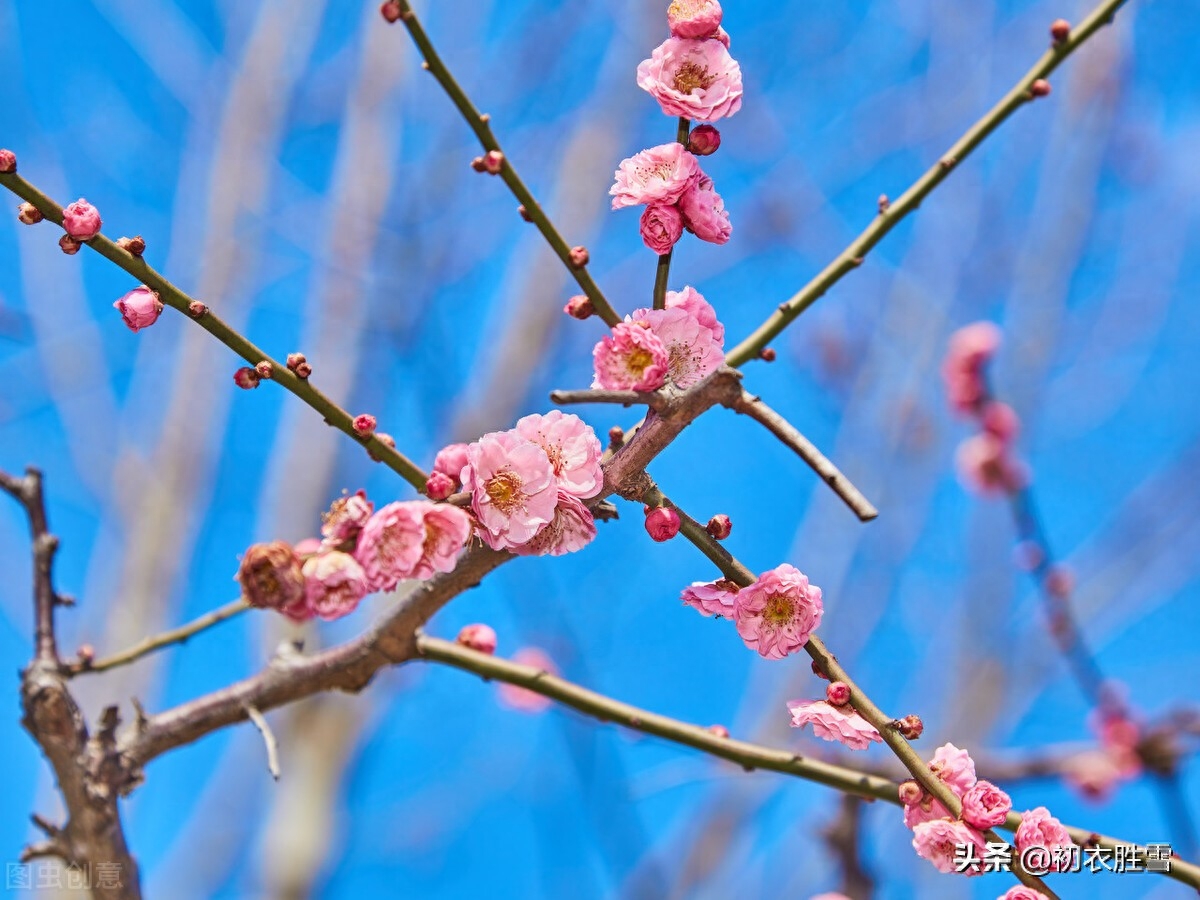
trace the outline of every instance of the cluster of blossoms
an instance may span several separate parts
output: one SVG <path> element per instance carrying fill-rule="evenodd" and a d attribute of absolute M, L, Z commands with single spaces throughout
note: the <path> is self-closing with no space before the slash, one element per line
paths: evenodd
<path fill-rule="evenodd" d="M 958 330 L 951 337 L 942 369 L 949 404 L 957 414 L 974 418 L 980 426 L 980 432 L 964 440 L 957 451 L 956 461 L 960 476 L 966 484 L 984 494 L 1004 494 L 1020 490 L 1028 480 L 1026 469 L 1012 454 L 1020 423 L 1019 418 L 1010 406 L 991 398 L 985 379 L 985 368 L 1000 345 L 1001 337 L 998 327 L 988 322 L 977 322 Z"/>
<path fill-rule="evenodd" d="M 452 570 L 460 550 L 470 538 L 472 527 L 470 516 L 458 507 L 423 500 L 391 503 L 376 511 L 362 491 L 336 500 L 324 518 L 320 539 L 310 538 L 294 546 L 282 541 L 253 545 L 246 551 L 236 577 L 248 602 L 255 607 L 275 609 L 299 623 L 316 617 L 331 621 L 353 612 L 366 594 L 394 589 L 401 579 L 421 579 Z"/>
<path fill-rule="evenodd" d="M 686 144 L 678 142 L 651 147 L 621 162 L 611 191 L 613 209 L 645 205 L 639 228 L 645 245 L 660 255 L 668 254 L 686 229 L 705 241 L 724 245 L 729 240 L 731 228 L 721 197 L 714 189 L 712 179 L 703 173 L 695 156 L 712 154 L 720 146 L 720 134 L 712 125 L 701 125 L 692 130 Z M 717 0 L 674 0 L 667 12 L 671 36 L 637 67 L 637 84 L 656 99 L 665 115 L 710 123 L 734 114 L 740 109 L 743 90 L 740 66 L 728 53 L 729 37 L 721 28 L 722 10 Z"/>
<path fill-rule="evenodd" d="M 980 874 L 979 868 L 964 868 L 955 864 L 961 846 L 974 846 L 974 857 L 982 858 L 987 852 L 984 831 L 1003 824 L 1012 808 L 1011 797 L 991 783 L 977 778 L 975 765 L 968 752 L 948 743 L 938 748 L 929 764 L 930 770 L 961 800 L 962 810 L 960 818 L 954 818 L 943 804 L 928 793 L 914 780 L 900 784 L 899 794 L 904 806 L 904 824 L 913 831 L 913 846 L 919 856 L 928 860 L 941 872 L 961 871 L 968 876 Z M 1046 871 L 1060 871 L 1057 852 L 1074 846 L 1065 828 L 1044 806 L 1022 813 L 1015 837 L 1018 853 L 1023 854 L 1037 852 L 1043 856 Z M 1009 892 L 1003 895 L 1011 900 L 1040 896 L 1035 892 L 1027 894 Z"/>
<path fill-rule="evenodd" d="M 512 430 L 486 434 L 472 444 L 454 444 L 439 452 L 426 490 L 431 497 L 443 497 L 460 488 L 470 494 L 477 536 L 492 549 L 513 551 L 519 555 L 562 555 L 582 548 L 596 536 L 595 519 L 583 500 L 596 496 L 603 488 L 603 472 L 600 466 L 601 445 L 593 430 L 577 416 L 554 410 L 544 415 L 534 414 L 520 419 Z"/>
<path fill-rule="evenodd" d="M 686 286 L 681 292 L 666 292 L 665 309 L 637 309 L 596 344 L 593 352 L 594 374 L 593 387 L 609 390 L 655 391 L 669 384 L 681 389 L 692 387 L 723 365 L 724 327 L 718 320 L 714 309 L 698 291 Z"/>
<path fill-rule="evenodd" d="M 681 600 L 706 616 L 715 616 L 734 620 L 739 634 L 747 645 L 765 658 L 780 659 L 803 648 L 819 624 L 823 613 L 822 593 L 820 588 L 810 584 L 806 576 L 790 564 L 783 564 L 760 575 L 752 585 L 742 588 L 727 579 L 709 583 L 697 582 L 682 591 Z"/>

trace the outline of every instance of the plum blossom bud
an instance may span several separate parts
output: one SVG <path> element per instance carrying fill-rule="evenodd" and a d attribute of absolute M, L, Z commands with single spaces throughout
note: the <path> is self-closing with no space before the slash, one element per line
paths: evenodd
<path fill-rule="evenodd" d="M 1060 44 L 1066 41 L 1070 35 L 1071 27 L 1069 22 L 1061 18 L 1055 20 L 1050 27 L 1050 32 L 1054 44 Z"/>
<path fill-rule="evenodd" d="M 1013 548 L 1013 563 L 1020 571 L 1031 572 L 1040 566 L 1044 558 L 1043 550 L 1036 542 L 1029 540 L 1022 540 Z"/>
<path fill-rule="evenodd" d="M 454 493 L 456 486 L 455 480 L 443 472 L 435 471 L 428 477 L 425 487 L 425 493 L 432 500 L 438 501 L 446 499 Z"/>
<path fill-rule="evenodd" d="M 258 373 L 254 368 L 246 367 L 241 367 L 235 371 L 233 378 L 238 387 L 246 390 L 253 389 L 258 387 L 261 379 Z"/>
<path fill-rule="evenodd" d="M 353 419 L 353 430 L 359 435 L 363 437 L 370 437 L 375 431 L 377 422 L 375 416 L 368 414 L 360 414 Z"/>
<path fill-rule="evenodd" d="M 680 527 L 680 520 L 676 510 L 663 506 L 652 509 L 646 514 L 645 527 L 652 539 L 658 542 L 664 542 L 676 536 Z"/>
<path fill-rule="evenodd" d="M 706 525 L 706 532 L 717 540 L 723 540 L 730 535 L 732 528 L 732 524 L 729 516 L 722 514 L 718 514 L 713 516 Z"/>
<path fill-rule="evenodd" d="M 1074 589 L 1075 583 L 1074 574 L 1070 568 L 1062 565 L 1054 565 L 1046 576 L 1045 581 L 1045 589 L 1050 596 L 1059 600 L 1069 599 Z"/>
<path fill-rule="evenodd" d="M 715 724 L 708 726 L 707 730 L 718 737 L 725 738 L 730 738 L 730 732 L 726 726 L 719 724 Z"/>
<path fill-rule="evenodd" d="M 682 214 L 675 205 L 652 204 L 647 206 L 640 219 L 640 233 L 645 245 L 659 256 L 669 254 L 682 235 L 684 226 Z"/>
<path fill-rule="evenodd" d="M 85 643 L 78 648 L 77 655 L 78 661 L 81 667 L 86 668 L 90 667 L 95 658 L 95 650 L 92 644 Z"/>
<path fill-rule="evenodd" d="M 765 347 L 759 353 L 759 357 L 764 361 L 770 363 L 775 361 L 777 357 L 777 354 L 773 347 Z"/>
<path fill-rule="evenodd" d="M 11 174 L 17 172 L 17 160 L 15 154 L 11 151 L 7 149 L 0 149 L 0 174 Z"/>
<path fill-rule="evenodd" d="M 898 793 L 900 801 L 907 806 L 915 805 L 920 802 L 925 792 L 915 780 L 906 780 L 899 785 Z"/>
<path fill-rule="evenodd" d="M 116 242 L 119 247 L 135 257 L 142 257 L 146 248 L 146 241 L 139 235 L 132 238 L 122 237 Z"/>
<path fill-rule="evenodd" d="M 503 168 L 505 160 L 504 155 L 499 151 L 493 150 L 488 152 L 483 156 L 484 170 L 489 174 L 494 175 L 498 175 Z"/>
<path fill-rule="evenodd" d="M 581 268 L 589 264 L 590 259 L 590 255 L 586 248 L 582 246 L 576 246 L 570 249 L 570 260 L 572 265 L 576 268 Z"/>
<path fill-rule="evenodd" d="M 98 210 L 84 199 L 81 198 L 63 209 L 63 226 L 68 235 L 81 243 L 92 239 L 99 233 L 102 226 L 102 221 Z"/>
<path fill-rule="evenodd" d="M 1044 97 L 1050 94 L 1052 89 L 1050 83 L 1044 79 L 1036 79 L 1030 86 L 1029 93 L 1032 98 Z"/>
<path fill-rule="evenodd" d="M 59 245 L 63 252 L 68 255 L 74 255 L 78 253 L 82 244 L 69 235 L 65 234 L 59 240 Z"/>
<path fill-rule="evenodd" d="M 457 643 L 479 652 L 487 654 L 494 654 L 497 646 L 497 635 L 493 628 L 485 624 L 473 624 L 462 627 L 456 639 Z"/>
<path fill-rule="evenodd" d="M 713 154 L 718 150 L 721 143 L 721 136 L 717 128 L 709 124 L 701 124 L 691 131 L 688 141 L 688 150 L 697 156 L 705 156 Z"/>
<path fill-rule="evenodd" d="M 389 448 L 395 449 L 396 443 L 394 438 L 389 434 L 380 432 L 376 432 L 374 436 L 377 441 Z M 380 462 L 380 457 L 376 455 L 373 451 L 368 448 L 368 455 L 373 461 Z"/>
<path fill-rule="evenodd" d="M 518 213 L 523 220 L 527 222 L 532 222 L 533 220 L 527 208 L 523 204 L 518 206 Z"/>
<path fill-rule="evenodd" d="M 851 690 L 845 682 L 839 681 L 833 681 L 826 687 L 826 698 L 828 703 L 835 706 L 844 706 L 849 702 L 851 694 Z"/>
<path fill-rule="evenodd" d="M 624 429 L 619 426 L 614 426 L 609 429 L 608 435 L 610 448 L 614 450 L 618 449 L 624 444 L 625 436 Z"/>
<path fill-rule="evenodd" d="M 579 320 L 584 320 L 590 317 L 594 314 L 595 310 L 591 300 L 585 295 L 580 295 L 572 296 L 563 309 L 565 313 Z"/>
<path fill-rule="evenodd" d="M 208 312 L 208 308 L 202 301 L 192 301 L 189 305 L 188 310 L 189 314 L 197 320 L 204 317 Z"/>
<path fill-rule="evenodd" d="M 722 9 L 718 0 L 673 0 L 667 11 L 668 23 L 671 34 L 677 37 L 692 39 L 703 39 L 713 37 L 720 27 L 722 19 Z"/>
<path fill-rule="evenodd" d="M 21 223 L 29 225 L 36 224 L 43 221 L 44 217 L 40 210 L 28 202 L 20 204 L 18 208 L 18 218 Z"/>
<path fill-rule="evenodd" d="M 143 328 L 148 327 L 156 322 L 163 308 L 157 293 L 142 285 L 115 301 L 113 305 L 120 313 L 126 325 L 135 332 Z"/>
<path fill-rule="evenodd" d="M 267 360 L 263 360 L 256 364 L 255 369 L 260 377 L 267 380 L 271 379 L 274 373 L 273 364 Z"/>
<path fill-rule="evenodd" d="M 966 823 L 982 830 L 997 826 L 1003 823 L 1012 807 L 1011 797 L 987 780 L 979 780 L 962 795 L 962 818 Z"/>
<path fill-rule="evenodd" d="M 393 24 L 399 20 L 402 16 L 402 10 L 400 4 L 395 0 L 388 0 L 381 5 L 380 10 L 382 16 L 389 24 Z"/>
<path fill-rule="evenodd" d="M 477 156 L 472 159 L 470 166 L 473 170 L 480 173 L 486 172 L 487 167 L 484 158 L 481 156 Z"/>
<path fill-rule="evenodd" d="M 907 740 L 915 740 L 919 738 L 923 732 L 923 723 L 919 716 L 915 714 L 910 714 L 896 721 L 895 726 L 901 735 Z"/>
<path fill-rule="evenodd" d="M 300 562 L 291 546 L 282 540 L 267 543 L 255 544 L 248 548 L 241 562 L 236 578 L 241 586 L 245 598 L 252 606 L 283 611 L 304 604 L 304 580 Z"/>
<path fill-rule="evenodd" d="M 298 377 L 302 379 L 306 379 L 310 376 L 312 371 L 311 366 L 307 361 L 305 355 L 301 353 L 291 353 L 287 355 L 286 367 Z"/>

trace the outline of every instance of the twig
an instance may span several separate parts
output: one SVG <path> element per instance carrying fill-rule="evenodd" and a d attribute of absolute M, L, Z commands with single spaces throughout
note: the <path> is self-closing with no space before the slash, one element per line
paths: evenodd
<path fill-rule="evenodd" d="M 744 391 L 730 407 L 736 412 L 748 415 L 764 426 L 814 470 L 862 521 L 870 521 L 878 516 L 878 511 L 867 499 L 820 450 L 784 418 L 769 407 L 759 398 Z"/>
<path fill-rule="evenodd" d="M 22 505 L 29 523 L 33 556 L 34 586 L 35 659 L 56 668 L 59 664 L 54 626 L 54 607 L 59 600 L 53 586 L 53 563 L 58 545 L 58 538 L 50 533 L 45 509 L 42 482 L 42 473 L 34 467 L 28 467 L 22 479 L 0 472 L 0 488 L 8 493 Z"/>
<path fill-rule="evenodd" d="M 417 638 L 418 658 L 447 665 L 482 677 L 516 685 L 548 697 L 603 722 L 611 722 L 734 762 L 749 772 L 758 769 L 773 771 L 818 783 L 858 797 L 876 799 L 899 805 L 898 783 L 882 777 L 786 751 L 720 736 L 708 729 L 645 710 L 585 688 L 534 667 L 519 664 L 421 633 Z M 1075 843 L 1105 848 L 1140 846 L 1073 826 L 1065 826 Z M 1173 857 L 1168 877 L 1200 889 L 1200 867 Z M 1013 832 L 1020 824 L 1020 814 L 1010 813 L 1002 827 Z M 1053 896 L 1043 885 L 1036 889 Z"/>
<path fill-rule="evenodd" d="M 271 367 L 271 381 L 279 384 L 322 415 L 325 422 L 346 434 L 363 446 L 371 456 L 389 466 L 419 491 L 423 491 L 428 476 L 406 456 L 373 435 L 364 438 L 353 429 L 353 416 L 312 385 L 309 379 L 299 378 L 282 363 L 274 359 L 220 319 L 212 310 L 174 285 L 141 258 L 133 256 L 101 233 L 84 243 L 89 247 L 138 279 L 157 293 L 162 302 L 187 316 L 252 366 L 267 362 Z M 38 209 L 47 220 L 62 225 L 62 207 L 19 175 L 0 173 L 0 184 Z"/>
<path fill-rule="evenodd" d="M 244 598 L 229 603 L 179 627 L 146 638 L 123 651 L 93 662 L 81 658 L 66 663 L 66 671 L 70 675 L 92 672 L 100 672 L 131 663 L 149 654 L 176 643 L 184 643 L 193 636 L 250 608 L 250 604 Z"/>
<path fill-rule="evenodd" d="M 869 251 L 904 218 L 914 210 L 982 141 L 1019 108 L 1031 99 L 1030 88 L 1034 81 L 1048 77 L 1064 60 L 1104 25 L 1110 23 L 1116 12 L 1128 0 L 1104 0 L 1083 21 L 1073 28 L 1065 41 L 1052 46 L 1001 100 L 942 155 L 938 162 L 876 217 L 872 223 L 816 277 L 785 302 L 761 325 L 727 355 L 726 363 L 737 368 L 755 357 L 776 336 L 843 277 L 860 265 Z"/>
<path fill-rule="evenodd" d="M 842 893 L 853 900 L 869 900 L 874 888 L 874 879 L 864 865 L 861 855 L 861 832 L 863 805 L 861 798 L 848 794 L 843 794 L 840 799 L 837 816 L 822 828 L 821 834 L 826 844 L 838 859 L 842 870 Z"/>
<path fill-rule="evenodd" d="M 627 407 L 635 405 L 645 405 L 655 410 L 667 402 L 667 397 L 659 392 L 646 392 L 596 389 L 582 389 L 578 390 L 554 390 L 549 394 L 551 402 L 560 405 L 594 403 L 617 404 Z"/>
<path fill-rule="evenodd" d="M 253 705 L 247 705 L 245 711 L 249 718 L 258 729 L 262 736 L 266 748 L 268 765 L 268 769 L 274 780 L 278 781 L 280 776 L 277 741 L 265 717 Z"/>
<path fill-rule="evenodd" d="M 533 195 L 523 182 L 509 159 L 505 155 L 499 175 L 523 207 L 526 215 L 536 226 L 591 302 L 598 315 L 611 327 L 619 321 L 619 317 L 588 271 L 586 265 L 578 265 L 572 258 L 571 248 L 557 230 Z M 440 57 L 407 0 L 396 0 L 401 12 L 400 18 L 424 58 L 424 65 L 435 78 L 454 104 L 485 150 L 502 154 L 502 150 L 491 129 L 489 116 L 481 114 L 454 78 Z"/>

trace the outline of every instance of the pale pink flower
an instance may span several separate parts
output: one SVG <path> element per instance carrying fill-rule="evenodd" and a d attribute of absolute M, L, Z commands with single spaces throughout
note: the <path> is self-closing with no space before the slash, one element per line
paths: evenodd
<path fill-rule="evenodd" d="M 735 114 L 741 107 L 743 88 L 740 67 L 719 40 L 693 40 L 671 37 L 653 51 L 651 58 L 640 63 L 637 70 L 637 84 L 655 98 L 666 115 L 705 121 L 715 121 Z"/>
<path fill-rule="evenodd" d="M 540 529 L 529 541 L 514 548 L 516 554 L 526 556 L 536 556 L 545 555 L 558 556 L 580 550 L 594 539 L 597 532 L 592 513 L 579 498 L 559 488 L 558 503 L 551 521 Z"/>
<path fill-rule="evenodd" d="M 420 556 L 414 566 L 412 574 L 415 578 L 428 579 L 436 573 L 448 573 L 454 569 L 459 552 L 470 538 L 473 526 L 470 517 L 464 510 L 452 505 L 422 501 L 409 501 L 420 511 L 424 533 Z"/>
<path fill-rule="evenodd" d="M 595 375 L 592 387 L 610 390 L 630 390 L 647 392 L 659 389 L 665 383 L 670 359 L 665 345 L 649 328 L 622 321 L 614 326 L 611 332 L 597 343 L 593 352 Z"/>
<path fill-rule="evenodd" d="M 787 704 L 792 716 L 791 726 L 796 728 L 811 725 L 815 735 L 829 741 L 839 742 L 854 750 L 866 749 L 871 742 L 882 742 L 882 736 L 859 713 L 849 706 L 835 706 L 825 700 L 803 701 L 796 700 Z"/>
<path fill-rule="evenodd" d="M 120 313 L 126 325 L 135 332 L 154 324 L 157 320 L 164 307 L 157 293 L 143 285 L 129 292 L 112 304 Z"/>
<path fill-rule="evenodd" d="M 967 750 L 958 748 L 951 743 L 946 743 L 937 749 L 929 765 L 930 770 L 952 789 L 957 796 L 962 797 L 977 781 L 975 765 Z"/>
<path fill-rule="evenodd" d="M 1048 896 L 1039 891 L 1027 887 L 1023 885 L 1016 885 L 1008 890 L 996 900 L 1048 900 Z"/>
<path fill-rule="evenodd" d="M 687 190 L 698 182 L 702 174 L 695 156 L 676 141 L 650 148 L 622 161 L 615 175 L 615 182 L 609 193 L 614 197 L 611 208 L 616 209 L 643 204 L 657 204 L 670 205 L 676 203 Z"/>
<path fill-rule="evenodd" d="M 640 233 L 644 243 L 647 247 L 660 256 L 670 253 L 673 247 L 683 234 L 683 217 L 676 205 L 651 204 L 646 207 L 640 219 Z"/>
<path fill-rule="evenodd" d="M 497 644 L 497 635 L 493 628 L 485 624 L 470 624 L 462 628 L 456 638 L 456 642 L 481 653 L 494 654 Z"/>
<path fill-rule="evenodd" d="M 927 822 L 939 820 L 947 820 L 951 818 L 949 811 L 943 804 L 928 793 L 922 792 L 920 799 L 915 803 L 905 804 L 903 814 L 903 820 L 906 827 L 913 829 L 918 825 Z"/>
<path fill-rule="evenodd" d="M 789 564 L 784 564 L 764 573 L 751 585 L 740 590 L 736 598 L 735 615 L 737 630 L 747 646 L 766 658 L 779 659 L 802 648 L 819 624 L 823 613 L 821 589 L 812 585 L 804 574 Z"/>
<path fill-rule="evenodd" d="M 456 485 L 461 485 L 461 477 L 462 469 L 468 464 L 467 453 L 467 443 L 455 443 L 445 447 L 437 453 L 433 467 L 433 471 L 443 473 L 451 478 Z"/>
<path fill-rule="evenodd" d="M 66 206 L 62 212 L 64 229 L 70 237 L 77 241 L 83 242 L 93 239 L 100 231 L 103 224 L 98 210 L 84 199 L 80 199 Z"/>
<path fill-rule="evenodd" d="M 684 309 L 693 315 L 701 325 L 710 329 L 714 338 L 719 344 L 723 344 L 725 333 L 724 325 L 719 321 L 715 310 L 697 290 L 690 286 L 686 286 L 680 291 L 667 291 L 665 297 L 665 307 L 669 309 L 679 307 Z"/>
<path fill-rule="evenodd" d="M 958 413 L 967 414 L 974 412 L 986 394 L 983 378 L 983 368 L 993 357 L 1001 342 L 1001 332 L 997 326 L 989 322 L 977 322 L 959 329 L 950 338 L 946 355 L 942 365 L 942 373 L 951 407 Z"/>
<path fill-rule="evenodd" d="M 962 818 L 968 824 L 981 830 L 997 826 L 1003 823 L 1012 807 L 1011 797 L 987 780 L 978 780 L 962 794 Z"/>
<path fill-rule="evenodd" d="M 684 193 L 678 202 L 686 227 L 702 240 L 719 245 L 727 243 L 731 235 L 732 227 L 721 196 L 714 190 L 711 181 L 701 182 Z"/>
<path fill-rule="evenodd" d="M 552 701 L 545 695 L 502 681 L 498 686 L 498 697 L 502 704 L 517 711 L 532 713 L 542 713 L 552 705 Z M 527 647 L 519 650 L 512 657 L 512 662 L 538 669 L 550 675 L 558 675 L 557 666 L 544 650 L 534 647 Z"/>
<path fill-rule="evenodd" d="M 1066 780 L 1088 800 L 1104 800 L 1124 777 L 1124 770 L 1113 753 L 1103 749 L 1097 749 L 1079 752 L 1068 758 L 1063 765 L 1063 773 Z"/>
<path fill-rule="evenodd" d="M 722 579 L 715 582 L 695 582 L 681 592 L 681 599 L 684 604 L 692 607 L 704 615 L 730 619 L 734 617 L 736 598 L 739 588 L 737 584 L 728 580 Z"/>
<path fill-rule="evenodd" d="M 724 363 L 724 353 L 720 342 L 714 338 L 712 330 L 701 324 L 698 318 L 681 305 L 668 309 L 639 309 L 632 312 L 625 321 L 647 328 L 659 339 L 666 350 L 668 358 L 667 378 L 678 387 L 685 389 L 693 386 L 718 369 Z"/>
<path fill-rule="evenodd" d="M 553 520 L 558 500 L 558 491 L 552 465 L 546 453 L 540 446 L 510 431 L 487 434 L 468 446 L 468 463 L 462 474 L 464 489 L 472 493 L 472 508 L 480 524 L 479 537 L 493 549 L 510 549 L 529 541 L 542 527 Z"/>
<path fill-rule="evenodd" d="M 604 476 L 599 461 L 603 449 L 592 428 L 575 415 L 556 410 L 543 414 L 532 414 L 519 419 L 514 429 L 517 435 L 540 446 L 550 461 L 558 488 L 580 498 L 590 498 L 599 492 L 603 485 Z"/>
<path fill-rule="evenodd" d="M 1028 847 L 1039 847 L 1051 851 L 1045 858 L 1049 871 L 1061 871 L 1063 866 L 1067 864 L 1067 858 L 1060 859 L 1052 851 L 1062 848 L 1069 848 L 1073 846 L 1070 836 L 1059 820 L 1052 816 L 1046 807 L 1038 807 L 1021 815 L 1021 823 L 1015 834 L 1015 842 L 1019 853 L 1024 853 Z"/>
<path fill-rule="evenodd" d="M 722 10 L 718 0 L 672 0 L 667 12 L 668 24 L 672 35 L 679 38 L 700 39 L 712 37 L 721 26 Z"/>
<path fill-rule="evenodd" d="M 411 578 L 424 552 L 425 528 L 421 507 L 411 502 L 393 502 L 377 510 L 367 521 L 359 534 L 354 554 L 364 571 L 371 591 L 388 591 L 393 589 L 400 580 Z"/>
<path fill-rule="evenodd" d="M 1015 411 L 1008 404 L 995 400 L 986 402 L 980 416 L 980 422 L 984 431 L 995 436 L 999 440 L 1010 445 L 1015 439 L 1020 429 L 1020 421 Z"/>
<path fill-rule="evenodd" d="M 316 615 L 325 620 L 333 620 L 352 613 L 357 607 L 362 598 L 370 592 L 365 573 L 359 563 L 350 554 L 335 550 L 330 550 L 310 558 L 303 564 L 306 604 Z"/>
<path fill-rule="evenodd" d="M 305 598 L 305 583 L 300 560 L 292 547 L 282 540 L 266 543 L 255 544 L 248 548 L 241 561 L 236 577 L 247 603 L 259 608 L 275 609 L 299 621 L 312 616 L 306 613 Z"/>
<path fill-rule="evenodd" d="M 960 478 L 967 487 L 984 495 L 998 495 L 1019 489 L 1025 482 L 1024 468 L 1011 456 L 1009 446 L 990 433 L 982 432 L 966 439 L 960 444 L 956 454 L 956 465 Z"/>
<path fill-rule="evenodd" d="M 673 538 L 678 534 L 680 527 L 680 517 L 674 509 L 666 506 L 660 506 L 646 512 L 644 523 L 645 528 L 650 537 L 657 542 L 664 542 Z"/>
<path fill-rule="evenodd" d="M 321 529 L 325 547 L 334 547 L 346 541 L 356 541 L 360 532 L 374 511 L 374 504 L 366 496 L 362 489 L 355 493 L 340 497 L 333 502 L 328 512 L 324 513 Z"/>
<path fill-rule="evenodd" d="M 956 873 L 955 858 L 958 845 L 975 845 L 975 858 L 982 859 L 986 851 L 986 840 L 980 832 L 962 822 L 945 819 L 938 819 L 918 824 L 914 829 L 912 844 L 918 855 L 930 861 L 941 873 Z M 965 869 L 962 874 L 971 876 L 980 874 L 979 867 Z"/>

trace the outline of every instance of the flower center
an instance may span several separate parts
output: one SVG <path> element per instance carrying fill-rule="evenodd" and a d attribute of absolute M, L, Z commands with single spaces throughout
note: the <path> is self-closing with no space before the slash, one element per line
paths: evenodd
<path fill-rule="evenodd" d="M 707 89 L 716 81 L 716 77 L 709 74 L 708 69 L 702 65 L 692 62 L 685 62 L 676 70 L 674 78 L 674 89 L 683 94 L 689 95 L 698 88 Z"/>
<path fill-rule="evenodd" d="M 647 350 L 640 348 L 636 348 L 630 352 L 627 358 L 627 367 L 631 373 L 640 378 L 647 367 L 651 365 L 653 361 L 653 355 Z"/>
<path fill-rule="evenodd" d="M 522 482 L 521 478 L 510 470 L 506 469 L 495 474 L 487 483 L 486 492 L 494 505 L 502 512 L 508 515 L 516 511 L 521 505 L 522 496 L 521 491 Z"/>
<path fill-rule="evenodd" d="M 790 598 L 785 595 L 774 595 L 768 600 L 763 613 L 763 618 L 771 627 L 780 628 L 788 624 L 794 618 L 793 604 Z"/>

